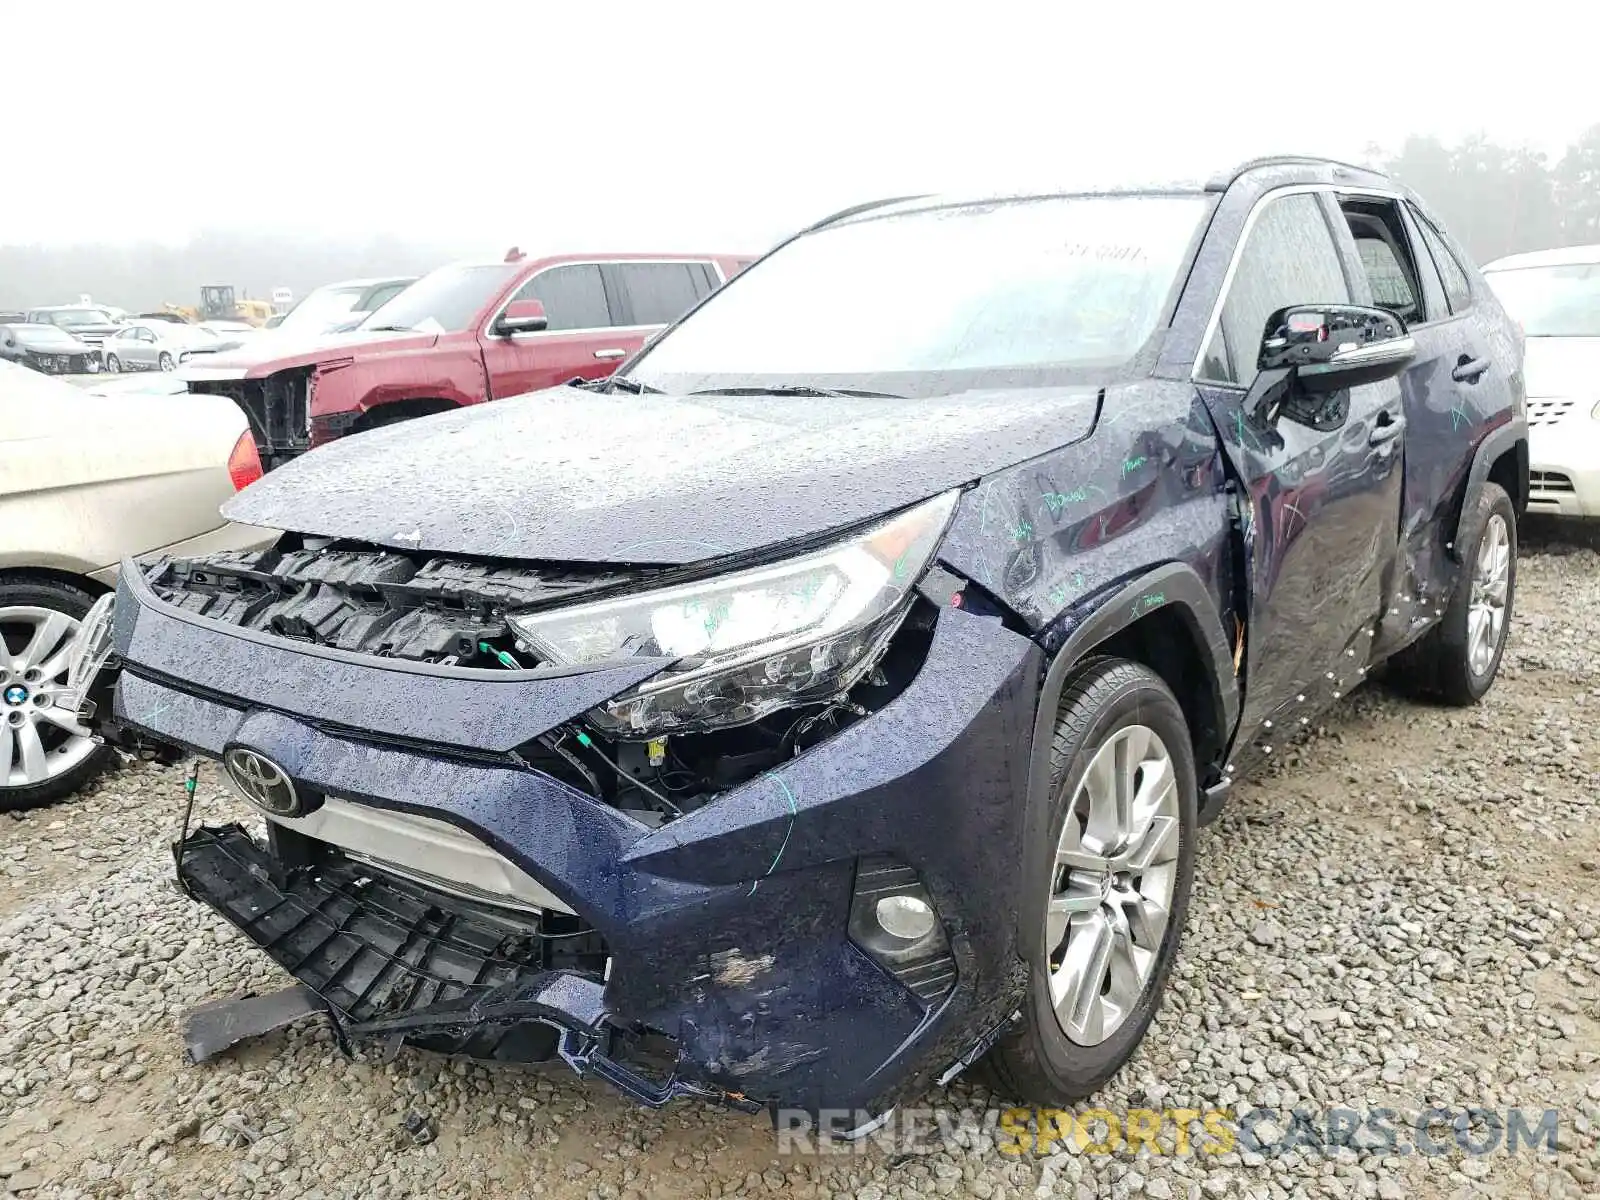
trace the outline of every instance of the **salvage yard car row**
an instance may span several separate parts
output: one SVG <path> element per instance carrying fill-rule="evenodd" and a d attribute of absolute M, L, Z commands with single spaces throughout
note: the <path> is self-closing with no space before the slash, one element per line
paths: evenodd
<path fill-rule="evenodd" d="M 1156 1014 L 1183 929 L 1200 831 L 1277 745 L 1390 661 L 1406 687 L 1452 705 L 1473 705 L 1493 685 L 1515 602 L 1517 525 L 1530 497 L 1524 334 L 1424 201 L 1379 174 L 1317 159 L 1248 162 L 1203 186 L 1055 195 L 902 199 L 852 208 L 802 231 L 750 265 L 735 255 L 593 255 L 461 264 L 427 275 L 351 330 L 283 354 L 257 343 L 184 368 L 193 398 L 250 421 L 229 522 L 270 533 L 250 549 L 175 548 L 123 562 L 47 683 L 98 736 L 127 750 L 215 759 L 271 830 L 261 841 L 240 825 L 185 827 L 175 851 L 179 882 L 320 997 L 341 1036 L 513 1062 L 558 1060 L 652 1105 L 687 1096 L 746 1110 L 800 1109 L 848 1136 L 979 1062 L 1003 1096 L 1058 1106 L 1095 1093 L 1126 1063 Z M 10 638 L 7 705 L 28 717 L 44 653 Z"/>

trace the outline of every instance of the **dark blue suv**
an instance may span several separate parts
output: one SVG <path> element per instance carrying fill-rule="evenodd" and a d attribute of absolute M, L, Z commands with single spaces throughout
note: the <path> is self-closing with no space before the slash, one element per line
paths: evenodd
<path fill-rule="evenodd" d="M 651 1103 L 686 1094 L 746 1107 L 794 1106 L 846 1133 L 981 1059 L 1005 1094 L 1059 1104 L 1095 1091 L 1129 1058 L 1157 1009 L 1185 920 L 1197 838 L 1238 778 L 1387 661 L 1400 683 L 1457 705 L 1477 701 L 1495 678 L 1513 602 L 1517 518 L 1528 494 L 1521 335 L 1425 204 L 1380 174 L 1321 160 L 1277 157 L 1191 187 L 863 204 L 791 237 L 645 347 L 615 376 L 353 436 L 287 464 L 228 503 L 229 518 L 287 531 L 272 551 L 124 565 L 109 644 L 82 648 L 87 699 L 109 735 L 217 758 L 268 830 L 188 826 L 174 848 L 180 882 L 323 998 L 338 1033 L 496 1060 L 562 1059 Z"/>

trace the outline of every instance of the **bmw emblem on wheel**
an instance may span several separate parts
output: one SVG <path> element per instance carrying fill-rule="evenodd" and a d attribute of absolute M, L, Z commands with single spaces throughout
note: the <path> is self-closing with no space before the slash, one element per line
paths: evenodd
<path fill-rule="evenodd" d="M 300 804 L 297 792 L 286 771 L 272 760 L 253 750 L 236 747 L 225 752 L 223 763 L 233 788 L 242 798 L 266 812 L 278 816 L 294 816 L 299 814 Z"/>

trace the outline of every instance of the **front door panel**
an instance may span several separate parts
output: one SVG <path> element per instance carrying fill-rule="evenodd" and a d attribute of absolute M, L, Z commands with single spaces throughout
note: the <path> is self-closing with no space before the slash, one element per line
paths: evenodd
<path fill-rule="evenodd" d="M 1282 415 L 1270 426 L 1247 413 L 1239 391 L 1202 385 L 1198 389 L 1217 426 L 1239 487 L 1240 531 L 1245 551 L 1249 613 L 1243 653 L 1244 699 L 1236 745 L 1244 745 L 1305 722 L 1360 680 L 1369 664 L 1375 625 L 1391 588 L 1397 547 L 1403 474 L 1404 431 L 1385 437 L 1403 417 L 1399 387 L 1390 382 L 1352 389 L 1330 396 L 1316 428 Z"/>

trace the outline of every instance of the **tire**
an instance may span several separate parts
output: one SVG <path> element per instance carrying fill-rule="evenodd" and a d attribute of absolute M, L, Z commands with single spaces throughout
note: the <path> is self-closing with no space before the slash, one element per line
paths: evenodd
<path fill-rule="evenodd" d="M 158 368 L 164 372 L 172 372 L 175 368 L 175 363 L 171 355 L 167 352 L 163 352 L 159 355 L 158 362 Z"/>
<path fill-rule="evenodd" d="M 19 685 L 32 701 L 36 682 L 49 683 L 64 680 L 65 666 L 44 681 L 27 680 L 19 673 L 0 668 L 0 768 L 0 810 L 21 810 L 50 804 L 81 788 L 105 767 L 113 755 L 109 747 L 81 741 L 47 721 L 28 721 L 29 705 L 11 702 Z M 30 621 L 37 629 L 41 613 L 64 615 L 76 623 L 87 613 L 95 597 L 73 586 L 49 579 L 0 579 L 0 637 L 4 637 L 9 657 L 26 653 Z M 22 744 L 18 732 L 25 724 L 32 725 L 46 754 L 53 760 L 46 769 L 51 773 L 36 782 L 12 784 L 9 779 L 24 772 Z M 57 651 L 71 640 L 69 632 L 54 640 Z M 63 756 L 69 765 L 61 766 Z"/>
<path fill-rule="evenodd" d="M 104 363 L 104 370 L 108 373 L 120 373 L 122 369 L 120 360 L 116 354 L 111 354 L 106 356 Z"/>
<path fill-rule="evenodd" d="M 1105 1084 L 1130 1059 L 1159 1008 L 1182 932 L 1192 882 L 1197 821 L 1197 780 L 1189 731 L 1178 702 L 1161 678 L 1141 664 L 1104 656 L 1084 663 L 1064 687 L 1051 748 L 1052 776 L 1047 811 L 1028 824 L 1048 832 L 1025 848 L 1022 875 L 1030 892 L 1019 907 L 1019 943 L 1028 957 L 1030 981 L 1020 1024 L 999 1041 L 985 1058 L 985 1071 L 995 1091 L 1026 1104 L 1064 1106 L 1089 1096 Z M 1155 736 L 1170 768 L 1170 793 L 1159 787 L 1164 771 L 1148 767 L 1127 776 L 1137 784 L 1133 800 L 1158 793 L 1169 796 L 1148 828 L 1163 846 L 1160 866 L 1132 874 L 1140 892 L 1171 890 L 1165 924 L 1141 947 L 1152 956 L 1137 988 L 1126 988 L 1114 1025 L 1108 1007 L 1076 1037 L 1070 1036 L 1051 999 L 1051 975 L 1062 968 L 1074 939 L 1088 935 L 1090 947 L 1103 914 L 1135 912 L 1116 900 L 1129 894 L 1104 875 L 1056 865 L 1070 814 L 1078 832 L 1086 776 L 1099 751 L 1116 756 L 1120 745 L 1137 750 L 1143 730 Z M 1067 919 L 1064 948 L 1048 945 L 1058 927 L 1046 913 L 1047 894 L 1076 898 L 1080 913 Z M 1118 994 L 1112 974 L 1106 974 L 1106 991 L 1093 987 L 1079 993 L 1113 999 Z M 1085 823 L 1075 838 L 1078 855 L 1090 856 L 1090 825 Z M 1080 911 L 1083 904 L 1099 905 L 1092 911 Z"/>
<path fill-rule="evenodd" d="M 1481 485 L 1461 529 L 1462 570 L 1441 620 L 1422 638 L 1396 655 L 1388 678 L 1397 680 L 1406 692 L 1463 708 L 1475 704 L 1488 692 L 1497 676 L 1514 607 L 1517 564 L 1517 531 L 1515 511 L 1508 494 L 1498 484 L 1486 481 Z M 1475 635 L 1479 619 L 1474 612 L 1492 612 L 1492 596 L 1500 596 L 1498 626 L 1492 626 L 1486 647 Z M 1486 564 L 1480 560 L 1498 544 L 1502 548 L 1492 554 L 1499 563 L 1499 582 L 1484 578 Z"/>

